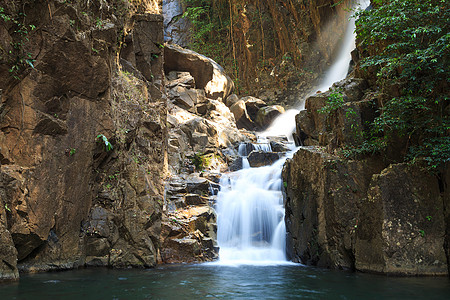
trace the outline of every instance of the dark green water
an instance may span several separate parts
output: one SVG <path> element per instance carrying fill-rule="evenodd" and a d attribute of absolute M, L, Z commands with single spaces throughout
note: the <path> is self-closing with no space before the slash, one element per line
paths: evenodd
<path fill-rule="evenodd" d="M 62 272 L 23 275 L 18 283 L 0 284 L 0 299 L 167 299 L 322 299 L 450 299 L 450 280 L 446 278 L 397 278 L 339 271 L 331 271 L 294 265 L 284 266 L 248 266 L 234 267 L 203 265 L 166 266 L 148 270 L 128 270 L 86 269 Z"/>

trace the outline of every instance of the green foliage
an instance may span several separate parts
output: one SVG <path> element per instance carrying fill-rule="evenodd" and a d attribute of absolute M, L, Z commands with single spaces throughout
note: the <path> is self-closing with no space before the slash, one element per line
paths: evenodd
<path fill-rule="evenodd" d="M 344 103 L 343 96 L 339 91 L 335 91 L 330 94 L 327 99 L 325 106 L 320 109 L 319 108 L 319 113 L 322 113 L 328 115 L 335 112 L 337 110 L 342 107 Z"/>
<path fill-rule="evenodd" d="M 191 161 L 192 163 L 198 171 L 203 170 L 204 168 L 203 154 L 201 153 L 195 153 L 194 156 L 191 157 Z"/>
<path fill-rule="evenodd" d="M 10 64 L 9 72 L 11 76 L 18 80 L 20 79 L 19 75 L 25 68 L 29 66 L 34 68 L 34 61 L 35 61 L 32 57 L 31 53 L 25 51 L 24 44 L 29 41 L 28 37 L 31 31 L 36 29 L 36 25 L 27 25 L 25 21 L 26 15 L 21 12 L 14 16 L 6 12 L 4 8 L 0 6 L 0 18 L 3 22 L 12 24 L 14 42 L 10 42 L 13 50 L 9 50 L 6 54 L 6 58 Z"/>
<path fill-rule="evenodd" d="M 386 147 L 386 139 L 380 138 L 375 138 L 371 140 L 365 140 L 360 144 L 356 146 L 346 146 L 342 151 L 343 156 L 348 159 L 355 159 L 363 157 L 369 155 L 373 155 L 382 153 Z"/>
<path fill-rule="evenodd" d="M 211 166 L 211 165 L 213 161 L 216 157 L 214 154 L 204 154 L 200 152 L 199 153 L 195 153 L 192 157 L 190 157 L 192 163 L 195 167 L 197 171 L 200 171 Z"/>
<path fill-rule="evenodd" d="M 181 16 L 188 19 L 192 25 L 191 30 L 192 40 L 189 46 L 193 50 L 213 59 L 222 66 L 232 66 L 236 70 L 237 67 L 231 56 L 232 48 L 230 41 L 230 27 L 229 2 L 225 1 L 197 0 L 184 0 L 187 6 L 185 13 Z M 238 81 L 238 78 L 233 79 Z"/>
<path fill-rule="evenodd" d="M 99 134 L 96 138 L 98 142 L 103 142 L 105 145 L 105 149 L 107 152 L 113 149 L 113 146 L 112 145 L 108 140 L 103 134 Z"/>
<path fill-rule="evenodd" d="M 69 152 L 69 155 L 72 156 L 76 153 L 76 149 L 75 148 L 71 148 Z"/>
<path fill-rule="evenodd" d="M 396 96 L 391 98 L 380 110 L 380 115 L 373 123 L 373 133 L 380 138 L 389 137 L 395 134 L 408 137 L 409 146 L 407 160 L 425 159 L 432 170 L 438 168 L 450 160 L 450 126 L 448 88 L 450 77 L 450 71 L 448 65 L 449 58 L 450 38 L 449 28 L 450 12 L 449 2 L 445 0 L 424 0 L 420 1 L 402 0 L 380 0 L 375 2 L 375 8 L 371 10 L 357 13 L 358 18 L 356 32 L 362 48 L 369 49 L 374 55 L 366 57 L 361 64 L 362 68 L 376 73 L 378 86 L 384 94 L 389 95 L 393 87 L 399 90 Z"/>

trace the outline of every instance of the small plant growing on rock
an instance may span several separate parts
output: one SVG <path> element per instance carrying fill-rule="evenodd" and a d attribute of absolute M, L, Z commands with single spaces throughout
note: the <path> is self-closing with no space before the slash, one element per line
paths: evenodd
<path fill-rule="evenodd" d="M 96 138 L 98 142 L 102 142 L 102 140 L 105 145 L 105 148 L 107 152 L 113 149 L 113 146 L 112 145 L 108 140 L 103 134 L 99 134 Z"/>
<path fill-rule="evenodd" d="M 337 110 L 343 106 L 344 102 L 343 98 L 343 94 L 338 91 L 335 91 L 330 94 L 327 99 L 325 106 L 320 109 L 319 108 L 319 113 L 322 113 L 328 115 L 335 112 Z"/>

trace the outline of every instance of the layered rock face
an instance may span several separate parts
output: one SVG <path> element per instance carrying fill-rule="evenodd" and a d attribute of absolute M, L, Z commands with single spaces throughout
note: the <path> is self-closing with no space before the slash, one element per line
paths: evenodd
<path fill-rule="evenodd" d="M 328 92 L 315 95 L 306 100 L 306 109 L 297 115 L 297 141 L 304 146 L 285 165 L 283 176 L 286 186 L 286 219 L 289 255 L 294 261 L 331 268 L 355 269 L 366 272 L 399 275 L 448 275 L 448 215 L 449 191 L 448 166 L 446 175 L 436 176 L 430 173 L 419 163 L 412 165 L 396 162 L 395 143 L 389 146 L 384 155 L 374 154 L 354 160 L 343 158 L 342 147 L 360 144 L 364 127 L 375 118 L 381 100 L 363 79 L 349 78 L 335 84 Z M 342 104 L 328 114 L 321 111 L 329 100 L 338 95 L 342 98 Z"/>
<path fill-rule="evenodd" d="M 156 262 L 160 228 L 163 193 L 163 179 L 166 161 L 166 105 L 162 90 L 162 62 L 152 58 L 163 56 L 162 50 L 156 46 L 163 43 L 162 18 L 157 15 L 130 15 L 151 8 L 153 4 L 149 1 L 141 2 L 146 7 L 134 6 L 127 2 L 105 1 L 98 3 L 52 1 L 17 4 L 7 1 L 1 1 L 5 16 L 0 23 L 2 51 L 10 49 L 12 44 L 19 46 L 11 51 L 23 59 L 19 60 L 3 51 L 0 69 L 1 82 L 0 153 L 0 223 L 1 255 L 0 271 L 2 279 L 18 277 L 17 270 L 30 271 L 71 268 L 84 265 L 95 265 L 121 267 L 134 266 L 153 266 Z M 117 63 L 117 41 L 122 39 L 125 25 L 130 43 L 126 57 L 132 61 L 121 60 L 123 66 L 132 72 L 122 72 Z M 29 31 L 24 37 L 18 33 L 18 27 Z"/>
<path fill-rule="evenodd" d="M 238 130 L 232 113 L 222 101 L 233 90 L 234 84 L 217 63 L 193 51 L 172 45 L 165 45 L 165 56 L 166 88 L 168 99 L 168 151 L 169 175 L 166 181 L 166 189 L 161 237 L 161 263 L 197 262 L 214 260 L 219 255 L 216 243 L 216 217 L 214 209 L 215 197 L 219 188 L 218 184 L 220 176 L 217 171 L 227 171 L 227 158 L 221 151 L 233 151 L 236 145 L 249 138 Z"/>

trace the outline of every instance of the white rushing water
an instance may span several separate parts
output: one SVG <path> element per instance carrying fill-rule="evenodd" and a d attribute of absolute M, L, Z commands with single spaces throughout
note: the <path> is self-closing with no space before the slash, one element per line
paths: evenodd
<path fill-rule="evenodd" d="M 270 166 L 251 168 L 248 161 L 247 156 L 252 149 L 267 152 L 272 151 L 270 145 L 264 137 L 284 135 L 290 138 L 295 129 L 295 116 L 304 106 L 303 100 L 297 109 L 289 110 L 274 121 L 272 125 L 263 133 L 255 145 L 241 144 L 238 150 L 239 154 L 242 158 L 243 169 L 239 171 L 222 176 L 220 184 L 221 188 L 218 197 L 216 210 L 218 215 L 217 223 L 218 227 L 217 236 L 219 247 L 219 261 L 215 264 L 234 265 L 248 264 L 257 265 L 288 264 L 285 253 L 286 238 L 285 213 L 281 190 L 283 182 L 281 176 L 282 169 L 287 157 L 293 156 L 294 150 Z M 318 90 L 326 91 L 335 82 L 345 78 L 351 58 L 350 53 L 355 46 L 354 29 L 354 20 L 352 20 L 347 28 L 341 49 L 335 62 L 326 74 L 325 78 Z M 367 7 L 369 0 L 362 0 L 361 8 Z"/>
<path fill-rule="evenodd" d="M 218 203 L 217 207 L 218 217 L 218 243 L 220 247 L 219 258 L 219 264 L 234 265 L 246 264 L 257 265 L 263 265 L 284 264 L 288 263 L 285 254 L 285 230 L 283 199 L 281 192 L 282 181 L 281 176 L 281 171 L 286 158 L 281 159 L 270 166 L 255 168 L 250 168 L 246 156 L 248 148 L 247 144 L 241 144 L 238 151 L 243 157 L 243 169 L 239 171 L 222 176 L 220 184 L 221 189 L 218 195 Z M 265 139 L 260 139 L 257 144 L 253 144 L 253 149 L 268 152 L 272 151 L 270 145 Z"/>
<path fill-rule="evenodd" d="M 324 92 L 328 90 L 334 83 L 345 78 L 348 72 L 349 66 L 351 59 L 351 52 L 355 47 L 355 19 L 351 16 L 335 60 L 329 69 L 325 73 L 324 79 L 322 81 L 315 89 L 311 91 L 309 95 L 312 95 L 319 91 Z M 295 117 L 299 112 L 299 111 L 304 109 L 305 102 L 303 98 L 295 108 L 287 110 L 285 113 L 276 118 L 268 129 L 260 135 L 268 136 L 286 135 L 291 141 L 292 135 L 295 129 Z M 370 5 L 370 0 L 360 0 L 358 4 L 354 8 L 365 9 Z"/>

